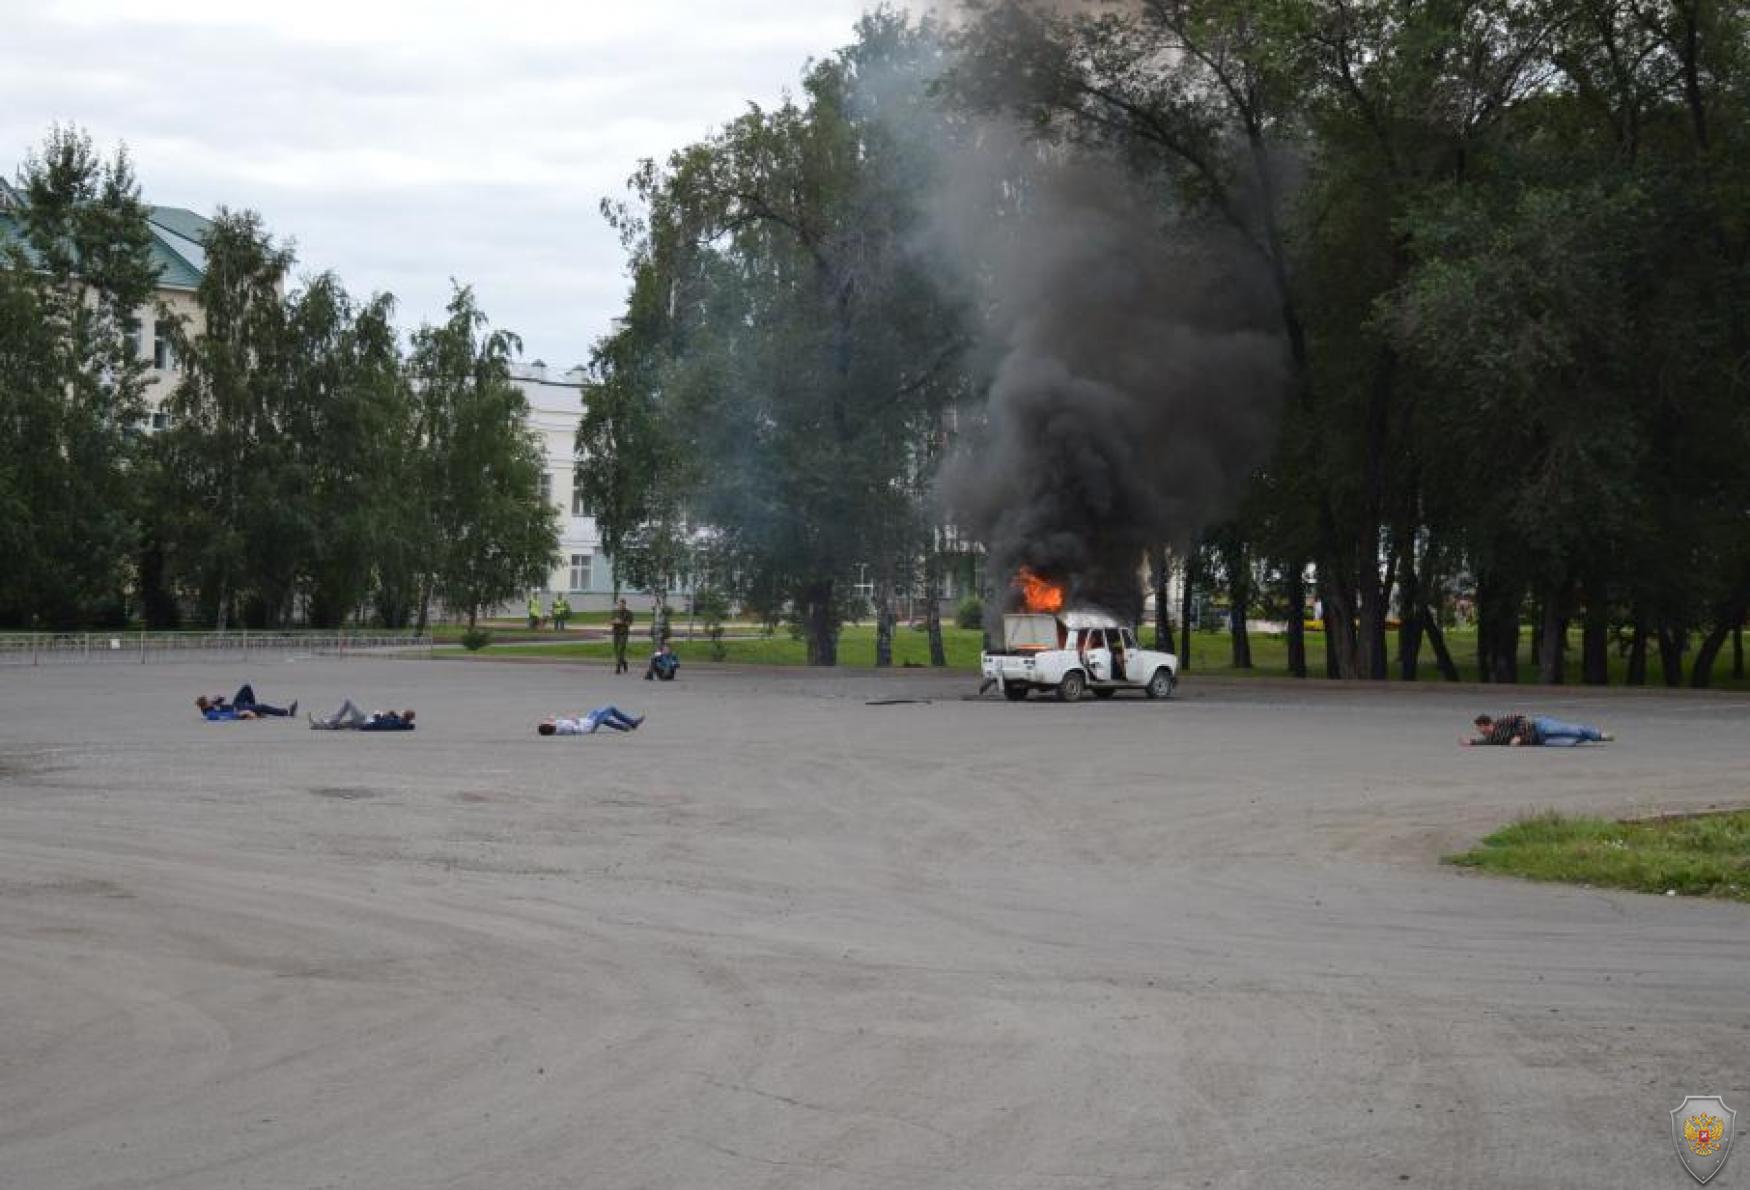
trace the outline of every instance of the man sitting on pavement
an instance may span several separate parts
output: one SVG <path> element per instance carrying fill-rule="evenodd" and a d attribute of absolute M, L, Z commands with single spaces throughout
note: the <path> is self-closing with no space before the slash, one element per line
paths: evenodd
<path fill-rule="evenodd" d="M 672 681 L 678 671 L 679 659 L 665 640 L 659 647 L 648 664 L 645 680 L 658 679 L 664 681 Z"/>

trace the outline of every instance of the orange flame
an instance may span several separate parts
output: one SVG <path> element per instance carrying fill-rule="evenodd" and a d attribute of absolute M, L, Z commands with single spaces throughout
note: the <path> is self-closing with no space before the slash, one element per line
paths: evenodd
<path fill-rule="evenodd" d="M 1013 581 L 1014 586 L 1021 596 L 1024 609 L 1029 612 L 1055 613 L 1063 608 L 1065 601 L 1065 590 L 1064 585 L 1050 582 L 1023 566 Z"/>

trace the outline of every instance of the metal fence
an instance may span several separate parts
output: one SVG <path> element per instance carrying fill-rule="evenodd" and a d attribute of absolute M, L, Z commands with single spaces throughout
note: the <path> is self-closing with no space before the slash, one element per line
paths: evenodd
<path fill-rule="evenodd" d="M 0 667 L 103 662 L 145 664 L 153 661 L 239 659 L 302 656 L 344 657 L 357 654 L 430 657 L 434 644 L 430 633 L 342 633 L 242 630 L 233 632 L 164 632 L 0 633 Z"/>

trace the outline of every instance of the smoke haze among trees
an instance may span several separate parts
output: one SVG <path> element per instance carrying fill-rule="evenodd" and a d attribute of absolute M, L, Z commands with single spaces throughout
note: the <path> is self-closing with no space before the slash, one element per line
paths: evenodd
<path fill-rule="evenodd" d="M 1415 676 L 1430 646 L 1443 673 L 1457 673 L 1440 631 L 1458 613 L 1477 618 L 1481 674 L 1512 682 L 1528 625 L 1543 679 L 1603 681 L 1612 649 L 1628 654 L 1630 680 L 1644 680 L 1648 648 L 1660 649 L 1666 679 L 1704 682 L 1750 600 L 1750 419 L 1746 406 L 1746 136 L 1750 70 L 1741 4 L 1593 0 L 1425 5 L 1178 0 L 1069 4 L 972 0 L 947 25 L 881 10 L 863 22 L 854 45 L 810 68 L 800 100 L 777 112 L 750 112 L 720 134 L 639 171 L 625 221 L 636 281 L 629 320 L 606 344 L 641 359 L 637 403 L 647 424 L 676 426 L 683 465 L 660 483 L 702 539 L 739 546 L 704 561 L 711 582 L 797 609 L 825 661 L 852 561 L 882 573 L 876 615 L 897 581 L 928 585 L 947 524 L 983 536 L 996 591 L 1017 562 L 1055 564 L 1107 600 L 1135 605 L 1128 567 L 1176 570 L 1236 606 L 1236 660 L 1247 609 L 1288 623 L 1291 669 L 1352 677 Z M 993 127 L 1024 136 L 978 207 L 954 213 L 974 251 L 946 251 L 926 233 L 960 167 L 983 168 Z M 793 523 L 759 545 L 759 529 L 797 515 L 793 498 L 831 513 L 836 547 L 801 556 L 791 547 L 821 536 Z M 780 499 L 722 500 L 812 474 L 824 487 Z M 1307 658 L 1301 610 L 1323 612 L 1326 656 Z M 955 439 L 972 448 L 947 470 L 947 509 L 928 496 Z M 1033 475 L 1013 451 L 1017 440 L 1050 444 Z M 1578 665 L 1565 654 L 1571 625 L 1583 629 Z M 898 334 L 901 309 L 929 312 Z"/>
<path fill-rule="evenodd" d="M 665 589 L 684 583 L 796 626 L 816 663 L 833 664 L 847 615 L 874 615 L 878 658 L 889 656 L 903 595 L 919 595 L 940 656 L 935 593 L 972 558 L 997 600 L 1017 563 L 1056 568 L 1098 600 L 1135 608 L 1143 572 L 1187 579 L 1185 607 L 1156 600 L 1157 632 L 1207 598 L 1231 608 L 1235 663 L 1245 664 L 1247 615 L 1285 623 L 1291 671 L 1357 678 L 1457 672 L 1462 659 L 1489 681 L 1517 681 L 1529 636 L 1539 678 L 1709 681 L 1737 647 L 1750 592 L 1750 18 L 1736 0 L 1462 0 L 1413 6 L 1365 0 L 1135 0 L 1126 3 L 965 0 L 948 20 L 877 9 L 778 106 L 724 112 L 722 127 L 636 167 L 627 196 L 606 206 L 628 252 L 626 316 L 595 342 L 578 477 L 622 574 Z M 141 448 L 117 431 L 139 404 L 139 377 L 114 364 L 114 315 L 139 288 L 136 202 L 125 160 L 43 175 L 42 241 L 110 243 L 85 269 L 8 267 L 0 276 L 1 496 L 9 557 L 0 610 L 13 623 L 65 622 L 154 603 L 161 581 L 203 607 L 272 621 L 296 598 L 326 609 L 373 598 L 399 618 L 437 589 L 426 501 L 365 483 L 364 474 L 454 475 L 424 461 L 442 437 L 413 419 L 408 373 L 381 307 L 312 283 L 221 344 L 184 399 L 197 426 L 245 368 L 271 376 L 242 423 L 251 467 L 227 477 L 221 439 Z M 504 355 L 479 333 L 422 357 L 449 368 L 469 353 L 490 391 Z M 382 534 L 346 518 L 359 504 L 392 508 L 409 531 Z M 1476 625 L 1475 660 L 1454 658 L 1443 633 L 1455 620 Z M 273 271 L 272 251 L 239 228 L 237 259 Z M 480 327 L 462 295 L 447 332 Z M 1326 630 L 1309 639 L 1302 622 L 1316 605 Z M 296 564 L 261 540 L 295 543 Z"/>

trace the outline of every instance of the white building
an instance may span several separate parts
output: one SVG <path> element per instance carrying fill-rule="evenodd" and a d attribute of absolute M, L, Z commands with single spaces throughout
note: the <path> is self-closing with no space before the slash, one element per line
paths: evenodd
<path fill-rule="evenodd" d="M 531 428 L 540 434 L 545 448 L 546 468 L 541 487 L 559 517 L 561 559 L 540 595 L 543 611 L 550 606 L 552 596 L 563 592 L 574 611 L 607 609 L 612 603 L 613 578 L 608 558 L 602 553 L 599 529 L 576 488 L 574 474 L 576 435 L 583 411 L 583 370 L 579 367 L 556 373 L 539 360 L 512 366 L 512 378 L 528 401 Z"/>

